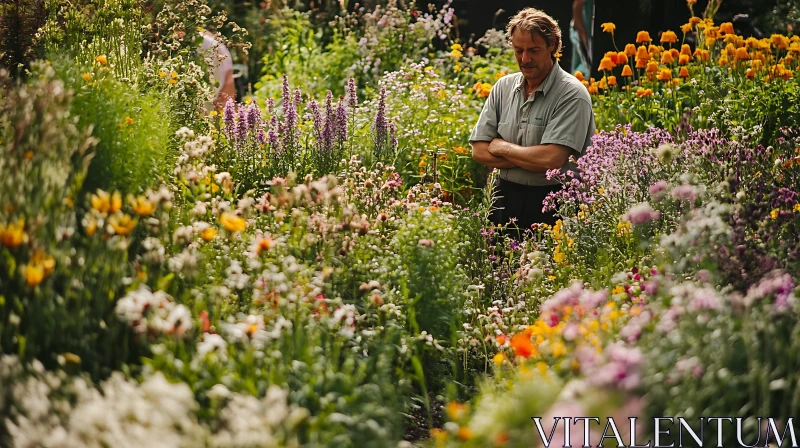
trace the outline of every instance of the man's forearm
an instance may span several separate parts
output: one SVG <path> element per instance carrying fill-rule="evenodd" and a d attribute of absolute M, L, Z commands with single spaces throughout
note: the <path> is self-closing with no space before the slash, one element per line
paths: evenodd
<path fill-rule="evenodd" d="M 473 149 L 472 154 L 474 159 L 479 163 L 488 167 L 493 168 L 505 169 L 506 168 L 517 168 L 518 166 L 503 157 L 492 155 L 489 151 L 489 142 L 476 142 L 472 144 Z"/>
<path fill-rule="evenodd" d="M 519 167 L 529 171 L 543 173 L 552 169 L 560 169 L 569 158 L 570 151 L 567 147 L 552 144 L 548 145 L 526 146 L 522 146 L 507 142 L 498 138 L 489 143 L 489 153 L 496 157 L 501 157 Z"/>

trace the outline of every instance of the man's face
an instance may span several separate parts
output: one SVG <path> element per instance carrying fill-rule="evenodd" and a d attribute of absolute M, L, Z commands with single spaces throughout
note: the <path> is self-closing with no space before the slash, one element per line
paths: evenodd
<path fill-rule="evenodd" d="M 526 80 L 533 80 L 544 77 L 552 66 L 551 54 L 554 46 L 548 47 L 546 40 L 540 35 L 535 33 L 533 35 L 529 32 L 516 29 L 512 35 L 511 42 L 517 62 L 523 75 Z"/>

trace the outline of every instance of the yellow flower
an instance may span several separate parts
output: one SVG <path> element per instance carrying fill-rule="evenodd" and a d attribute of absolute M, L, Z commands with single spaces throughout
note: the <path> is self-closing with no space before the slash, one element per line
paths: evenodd
<path fill-rule="evenodd" d="M 165 71 L 161 70 L 162 71 L 159 71 L 158 75 L 163 78 L 164 77 L 165 77 L 169 74 Z"/>
<path fill-rule="evenodd" d="M 130 234 L 135 227 L 136 223 L 134 219 L 130 216 L 126 214 L 120 215 L 114 215 L 109 218 L 109 223 L 112 228 L 116 234 L 125 236 Z"/>
<path fill-rule="evenodd" d="M 214 239 L 214 238 L 217 234 L 217 230 L 216 229 L 212 227 L 208 227 L 201 232 L 201 238 L 206 241 L 210 241 Z"/>
<path fill-rule="evenodd" d="M 92 76 L 92 74 L 87 72 L 82 75 L 82 78 L 87 82 L 91 80 Z"/>
<path fill-rule="evenodd" d="M 686 34 L 692 31 L 693 27 L 693 26 L 690 22 L 680 26 L 682 32 L 685 34 Z"/>
<path fill-rule="evenodd" d="M 559 341 L 559 342 L 554 343 L 551 350 L 553 356 L 558 358 L 566 354 L 568 352 L 564 343 Z"/>
<path fill-rule="evenodd" d="M 144 196 L 140 196 L 135 198 L 129 196 L 128 200 L 132 207 L 135 213 L 141 216 L 148 216 L 152 215 L 155 210 L 155 204 L 153 204 L 149 201 Z"/>
<path fill-rule="evenodd" d="M 173 79 L 177 79 L 178 77 L 178 73 L 176 71 L 172 71 L 170 74 L 170 77 Z"/>
<path fill-rule="evenodd" d="M 20 218 L 16 223 L 12 223 L 5 226 L 0 226 L 0 243 L 12 249 L 17 247 L 24 243 L 27 239 L 27 235 L 23 228 L 25 223 L 24 218 Z"/>
<path fill-rule="evenodd" d="M 36 263 L 30 263 L 22 266 L 23 274 L 26 280 L 27 285 L 31 287 L 35 287 L 42 282 L 45 276 L 45 270 L 43 265 Z"/>
<path fill-rule="evenodd" d="M 795 205 L 794 203 L 793 210 L 795 212 L 800 212 L 800 203 L 796 203 Z"/>
<path fill-rule="evenodd" d="M 96 232 L 98 223 L 94 216 L 88 214 L 83 223 L 84 229 L 88 236 L 93 236 Z"/>
<path fill-rule="evenodd" d="M 247 226 L 247 221 L 231 212 L 223 212 L 220 217 L 220 222 L 227 231 L 233 232 L 237 232 L 244 231 Z"/>
<path fill-rule="evenodd" d="M 494 363 L 497 365 L 501 365 L 506 359 L 505 355 L 502 353 L 498 353 L 492 358 Z"/>
<path fill-rule="evenodd" d="M 125 120 L 126 123 L 130 125 L 134 123 L 134 119 L 130 117 L 126 117 Z"/>
<path fill-rule="evenodd" d="M 106 65 L 107 63 L 107 59 L 105 55 L 99 55 L 94 59 L 101 65 Z"/>
<path fill-rule="evenodd" d="M 606 23 L 601 24 L 602 31 L 607 33 L 614 34 L 616 27 L 614 23 L 608 22 Z"/>
<path fill-rule="evenodd" d="M 553 259 L 555 262 L 560 264 L 564 262 L 566 258 L 565 254 L 561 251 L 561 249 L 560 245 L 556 245 L 554 250 Z"/>
<path fill-rule="evenodd" d="M 456 51 L 463 51 L 463 47 L 460 44 L 456 43 L 451 46 L 451 50 Z"/>
<path fill-rule="evenodd" d="M 121 209 L 122 205 L 122 198 L 120 192 L 116 192 L 112 194 L 110 202 L 110 211 L 111 213 L 115 213 Z"/>
<path fill-rule="evenodd" d="M 111 208 L 111 196 L 106 192 L 102 190 L 98 190 L 96 194 L 92 194 L 90 198 L 91 204 L 93 208 L 102 214 L 108 213 Z"/>
<path fill-rule="evenodd" d="M 167 84 L 173 85 L 177 83 L 177 80 L 174 78 L 170 78 L 167 82 L 169 83 Z"/>
<path fill-rule="evenodd" d="M 778 219 L 779 209 L 773 209 L 770 213 L 770 217 L 774 220 Z"/>

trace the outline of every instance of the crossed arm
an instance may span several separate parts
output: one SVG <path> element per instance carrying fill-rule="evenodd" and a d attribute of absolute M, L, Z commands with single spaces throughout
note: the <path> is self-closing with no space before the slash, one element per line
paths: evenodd
<path fill-rule="evenodd" d="M 472 155 L 477 162 L 492 168 L 522 168 L 529 171 L 543 173 L 551 169 L 559 169 L 568 161 L 571 151 L 568 147 L 556 144 L 539 145 L 526 147 L 510 143 L 500 138 L 495 138 L 491 142 L 477 141 L 472 143 Z"/>

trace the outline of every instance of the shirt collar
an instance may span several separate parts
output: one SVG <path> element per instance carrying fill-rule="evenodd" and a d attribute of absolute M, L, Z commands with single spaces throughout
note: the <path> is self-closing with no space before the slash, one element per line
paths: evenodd
<path fill-rule="evenodd" d="M 544 95 L 548 92 L 554 83 L 556 79 L 560 76 L 561 69 L 557 61 L 554 61 L 554 65 L 546 77 L 540 85 L 536 90 L 536 92 L 540 92 Z M 515 89 L 519 91 L 523 88 L 523 84 L 525 81 L 524 75 L 520 71 L 519 81 L 518 81 Z"/>

